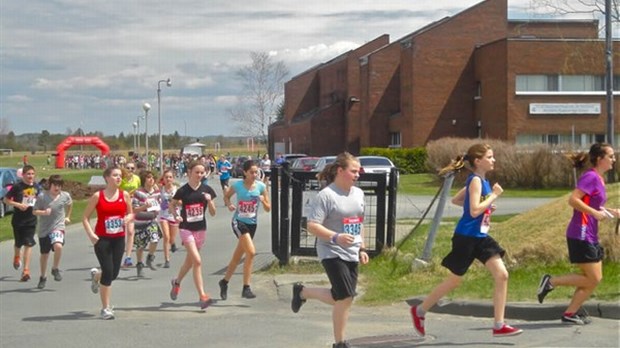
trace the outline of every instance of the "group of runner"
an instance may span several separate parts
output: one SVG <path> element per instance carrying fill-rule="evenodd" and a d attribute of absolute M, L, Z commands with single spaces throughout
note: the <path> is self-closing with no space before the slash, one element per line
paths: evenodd
<path fill-rule="evenodd" d="M 116 167 L 107 168 L 103 173 L 107 187 L 91 196 L 82 221 L 87 235 L 93 244 L 101 269 L 91 269 L 91 291 L 100 293 L 102 305 L 101 313 L 102 319 L 114 319 L 114 313 L 110 305 L 111 282 L 119 275 L 131 224 L 135 224 L 135 237 L 138 256 L 138 266 L 142 263 L 141 250 L 148 248 L 147 265 L 152 266 L 155 246 L 161 233 L 155 225 L 158 218 L 170 228 L 178 223 L 180 236 L 187 253 L 177 275 L 171 282 L 170 299 L 176 300 L 180 292 L 182 280 L 191 269 L 201 308 L 206 309 L 213 301 L 205 291 L 202 278 L 200 250 L 204 243 L 207 228 L 206 211 L 212 216 L 216 215 L 215 190 L 203 181 L 209 169 L 201 161 L 192 161 L 188 167 L 188 183 L 175 191 L 172 172 L 166 172 L 161 190 L 156 187 L 154 173 L 143 171 L 141 187 L 132 193 L 121 189 L 123 180 L 131 180 L 133 176 Z M 366 264 L 369 259 L 365 249 L 363 231 L 365 204 L 363 191 L 354 185 L 360 174 L 360 163 L 353 155 L 342 153 L 318 175 L 318 180 L 327 184 L 312 202 L 308 220 L 308 229 L 317 239 L 317 253 L 331 284 L 331 288 L 311 288 L 297 282 L 293 287 L 291 308 L 296 314 L 308 299 L 315 299 L 332 306 L 332 324 L 336 348 L 350 347 L 344 336 L 350 309 L 356 294 L 359 263 Z M 463 207 L 463 214 L 455 229 L 450 253 L 441 262 L 451 273 L 418 305 L 410 308 L 414 330 L 421 336 L 425 335 L 425 315 L 439 300 L 460 285 L 466 272 L 476 259 L 486 266 L 494 279 L 493 301 L 494 313 L 493 337 L 520 335 L 522 330 L 507 324 L 504 319 L 508 285 L 508 272 L 502 259 L 505 251 L 489 234 L 495 202 L 504 190 L 498 183 L 491 185 L 485 175 L 494 169 L 495 159 L 492 148 L 485 144 L 474 144 L 464 156 L 460 156 L 450 165 L 454 170 L 467 163 L 471 172 L 464 186 L 452 199 L 452 203 Z M 595 144 L 574 163 L 580 167 L 588 159 L 592 167 L 581 176 L 569 200 L 573 215 L 566 232 L 570 261 L 579 267 L 581 273 L 561 276 L 543 275 L 538 291 L 539 303 L 557 286 L 574 286 L 576 290 L 569 305 L 560 320 L 565 323 L 584 325 L 590 323 L 590 319 L 578 310 L 592 293 L 602 278 L 603 251 L 598 242 L 598 221 L 608 218 L 620 218 L 620 209 L 605 207 L 606 199 L 604 174 L 612 168 L 615 161 L 614 149 L 608 144 Z M 45 279 L 44 251 L 53 250 L 60 254 L 64 224 L 69 220 L 63 208 L 71 209 L 70 197 L 62 200 L 62 179 L 50 176 L 47 196 L 39 196 L 34 180 L 34 167 L 24 166 L 23 181 L 12 188 L 6 199 L 17 208 L 13 218 L 15 234 L 15 249 L 14 266 L 18 270 L 24 257 L 23 282 L 29 279 L 28 264 L 33 240 L 35 215 L 41 216 L 40 237 L 45 234 L 49 240 L 40 240 L 42 257 L 41 279 Z M 252 264 L 256 251 L 253 242 L 257 224 L 257 214 L 261 204 L 267 213 L 271 208 L 267 186 L 258 179 L 260 164 L 250 160 L 243 163 L 244 179 L 229 187 L 227 176 L 220 177 L 224 196 L 224 204 L 233 214 L 232 228 L 238 242 L 224 276 L 219 282 L 221 300 L 227 300 L 228 283 L 241 259 L 245 255 L 242 298 L 256 298 L 250 287 Z M 90 224 L 90 217 L 96 209 L 97 221 L 94 229 Z M 230 164 L 223 161 L 218 171 L 225 173 Z M 43 220 L 45 216 L 54 217 L 55 225 Z M 168 233 L 168 242 L 173 250 L 174 237 Z M 56 259 L 51 274 L 59 274 Z M 169 258 L 165 258 L 164 267 L 169 266 Z M 230 200 L 237 195 L 237 205 Z M 129 163 L 125 170 L 132 170 Z"/>

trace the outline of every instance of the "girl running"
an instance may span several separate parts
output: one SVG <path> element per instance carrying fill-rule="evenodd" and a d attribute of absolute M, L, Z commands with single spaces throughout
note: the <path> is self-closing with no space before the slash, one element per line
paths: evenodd
<path fill-rule="evenodd" d="M 256 163 L 252 159 L 243 163 L 244 180 L 235 182 L 226 191 L 224 197 L 224 203 L 230 211 L 234 211 L 232 222 L 233 233 L 238 237 L 238 242 L 226 271 L 224 278 L 219 281 L 221 299 L 226 301 L 227 295 L 228 283 L 236 269 L 242 257 L 245 255 L 243 270 L 243 287 L 241 297 L 251 299 L 257 297 L 250 288 L 250 284 L 253 261 L 256 251 L 253 240 L 257 227 L 257 216 L 261 202 L 265 211 L 269 212 L 271 207 L 268 192 L 265 184 L 257 179 L 259 169 Z M 230 198 L 236 194 L 237 196 L 237 205 L 231 204 Z"/>
<path fill-rule="evenodd" d="M 180 291 L 180 285 L 184 277 L 191 268 L 194 281 L 199 297 L 199 304 L 201 309 L 206 309 L 213 301 L 204 290 L 200 251 L 205 241 L 207 226 L 205 212 L 208 208 L 209 215 L 214 216 L 216 212 L 214 201 L 217 193 L 209 186 L 201 183 L 206 171 L 205 165 L 198 161 L 192 161 L 188 167 L 189 173 L 188 182 L 177 191 L 170 202 L 169 211 L 180 223 L 180 235 L 187 252 L 185 260 L 176 278 L 172 279 L 171 284 L 170 299 L 176 300 Z M 177 212 L 177 206 L 180 206 L 180 217 Z"/>
<path fill-rule="evenodd" d="M 156 270 L 154 263 L 156 249 L 162 234 L 157 218 L 160 210 L 160 192 L 155 183 L 154 174 L 150 171 L 141 171 L 140 176 L 141 186 L 138 190 L 134 191 L 132 203 L 134 208 L 135 218 L 134 226 L 135 230 L 134 243 L 136 250 L 137 264 L 136 262 L 137 277 L 144 277 L 143 271 L 144 267 L 143 258 L 144 250 L 148 247 L 148 254 L 146 260 L 146 266 L 152 270 Z"/>
<path fill-rule="evenodd" d="M 109 167 L 102 173 L 106 183 L 106 187 L 91 196 L 85 209 L 82 221 L 86 234 L 94 246 L 94 250 L 100 265 L 101 271 L 95 268 L 91 269 L 91 291 L 95 293 L 99 292 L 102 306 L 101 313 L 102 320 L 115 319 L 115 313 L 110 305 L 111 289 L 112 281 L 116 279 L 119 273 L 125 246 L 125 237 L 127 225 L 134 219 L 129 192 L 119 189 L 122 178 L 121 169 L 116 167 Z M 94 231 L 90 223 L 90 217 L 95 210 L 97 214 L 97 219 Z"/>
<path fill-rule="evenodd" d="M 477 144 L 470 147 L 464 158 L 458 160 L 455 166 L 460 166 L 463 160 L 468 161 L 473 172 L 468 178 L 464 187 L 452 198 L 452 203 L 463 207 L 463 214 L 456 227 L 452 240 L 452 251 L 442 260 L 442 265 L 452 273 L 427 296 L 419 306 L 412 306 L 410 310 L 415 331 L 421 336 L 425 335 L 424 321 L 426 312 L 436 304 L 441 298 L 460 285 L 463 277 L 475 259 L 483 263 L 493 277 L 495 284 L 493 300 L 494 308 L 494 326 L 491 333 L 495 337 L 511 336 L 521 334 L 522 330 L 508 325 L 504 321 L 504 317 L 508 283 L 508 273 L 502 260 L 505 250 L 488 234 L 490 226 L 490 217 L 495 208 L 493 203 L 503 192 L 502 187 L 496 182 L 492 187 L 485 177 L 486 173 L 494 169 L 495 160 L 493 152 L 490 146 L 485 144 Z"/>
<path fill-rule="evenodd" d="M 161 207 L 159 219 L 163 234 L 164 245 L 163 248 L 165 261 L 163 267 L 168 269 L 170 266 L 170 252 L 176 252 L 177 248 L 175 242 L 176 237 L 179 229 L 179 223 L 170 212 L 169 209 L 170 202 L 178 188 L 174 180 L 174 172 L 171 170 L 166 170 L 163 175 L 163 182 L 161 192 Z M 180 215 L 178 211 L 176 215 Z"/>

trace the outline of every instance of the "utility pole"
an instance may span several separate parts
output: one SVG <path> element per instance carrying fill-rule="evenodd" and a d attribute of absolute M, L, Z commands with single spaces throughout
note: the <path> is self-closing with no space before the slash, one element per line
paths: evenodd
<path fill-rule="evenodd" d="M 611 18 L 612 4 L 612 0 L 605 0 L 605 24 L 606 28 L 605 32 L 606 36 L 606 97 L 607 119 L 607 141 L 615 150 L 614 108 L 613 97 L 613 59 L 612 22 Z M 614 174 L 614 170 L 610 170 L 608 173 L 608 182 L 610 183 L 615 181 Z"/>

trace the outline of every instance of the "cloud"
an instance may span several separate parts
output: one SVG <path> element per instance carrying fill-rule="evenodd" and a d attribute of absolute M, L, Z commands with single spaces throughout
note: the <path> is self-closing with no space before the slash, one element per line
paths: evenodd
<path fill-rule="evenodd" d="M 7 97 L 7 101 L 16 103 L 20 103 L 31 102 L 32 100 L 33 99 L 29 97 L 24 95 L 12 95 Z"/>

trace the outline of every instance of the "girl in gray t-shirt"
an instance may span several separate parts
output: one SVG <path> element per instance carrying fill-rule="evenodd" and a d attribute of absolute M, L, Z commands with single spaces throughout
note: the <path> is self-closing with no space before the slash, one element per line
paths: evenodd
<path fill-rule="evenodd" d="M 307 299 L 316 299 L 333 306 L 332 317 L 335 342 L 333 348 L 348 347 L 345 337 L 345 329 L 348 316 L 356 291 L 359 263 L 366 264 L 369 259 L 364 247 L 363 231 L 364 209 L 364 192 L 354 185 L 359 177 L 360 163 L 354 156 L 346 152 L 337 156 L 336 160 L 327 166 L 318 176 L 319 181 L 326 181 L 327 186 L 321 190 L 311 205 L 311 211 L 308 217 L 308 231 L 317 237 L 317 252 L 331 284 L 331 289 L 323 288 L 308 288 L 297 282 L 293 287 L 292 311 L 296 313 Z"/>

